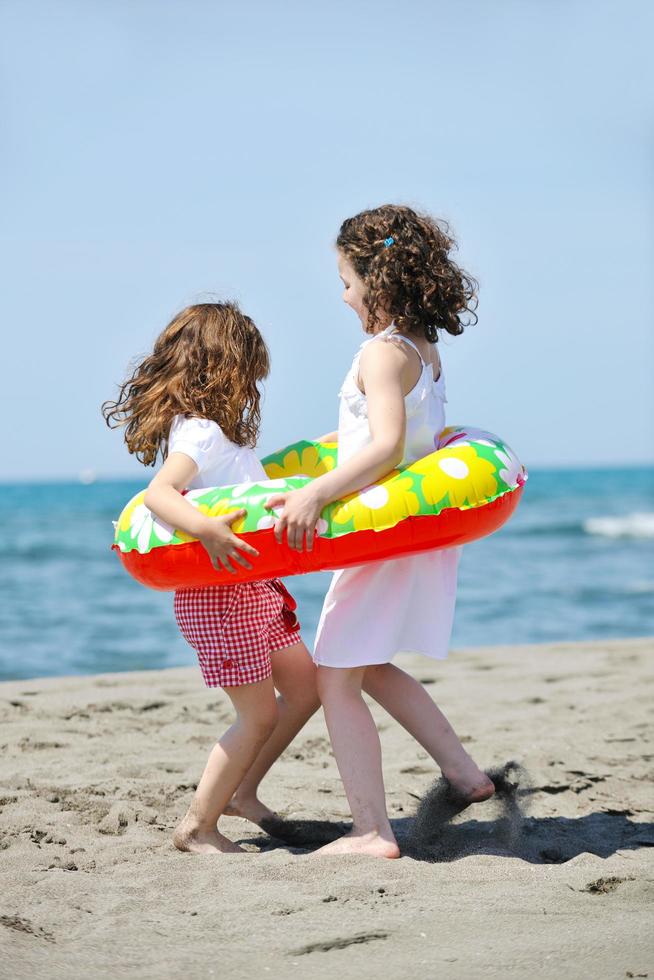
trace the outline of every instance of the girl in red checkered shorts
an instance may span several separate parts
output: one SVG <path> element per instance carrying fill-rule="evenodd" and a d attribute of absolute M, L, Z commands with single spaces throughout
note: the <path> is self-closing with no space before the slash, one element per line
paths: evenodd
<path fill-rule="evenodd" d="M 163 521 L 201 540 L 216 568 L 234 573 L 236 564 L 251 568 L 248 558 L 256 561 L 257 551 L 234 535 L 230 527 L 245 511 L 210 518 L 200 513 L 179 493 L 184 489 L 236 484 L 267 479 L 253 448 L 260 423 L 258 383 L 269 374 L 269 357 L 265 343 L 253 322 L 229 302 L 190 306 L 175 317 L 155 342 L 154 349 L 121 387 L 118 400 L 103 406 L 107 422 L 124 426 L 127 446 L 145 465 L 153 465 L 160 451 L 165 463 L 149 485 L 144 504 Z M 175 595 L 175 612 L 180 631 L 197 652 L 206 685 L 223 687 L 234 705 L 236 719 L 211 752 L 190 808 L 172 838 L 178 849 L 200 853 L 237 852 L 243 850 L 218 831 L 217 822 L 222 814 L 239 815 L 263 825 L 275 816 L 257 797 L 257 788 L 264 775 L 318 707 L 314 664 L 298 633 L 294 601 L 279 580 L 180 590 Z"/>

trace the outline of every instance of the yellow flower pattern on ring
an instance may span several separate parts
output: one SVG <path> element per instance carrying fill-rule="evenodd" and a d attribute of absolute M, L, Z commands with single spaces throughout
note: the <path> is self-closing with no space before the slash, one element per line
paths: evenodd
<path fill-rule="evenodd" d="M 495 468 L 491 462 L 478 456 L 473 446 L 458 445 L 438 451 L 438 461 L 436 466 L 430 457 L 414 462 L 411 466 L 411 471 L 422 476 L 421 490 L 428 504 L 435 505 L 448 494 L 450 507 L 464 508 L 469 500 L 484 500 L 495 495 L 497 491 L 497 481 L 495 477 Z"/>
<path fill-rule="evenodd" d="M 118 522 L 118 530 L 124 532 L 128 531 L 130 527 L 132 515 L 137 507 L 143 504 L 146 490 L 144 490 L 135 496 L 125 507 L 121 513 Z"/>
<path fill-rule="evenodd" d="M 229 498 L 221 498 L 209 506 L 206 504 L 201 503 L 197 505 L 197 509 L 202 513 L 211 517 L 228 514 L 242 509 L 237 502 Z M 244 532 L 245 518 L 241 518 L 231 525 L 232 532 L 236 534 Z M 177 531 L 176 533 L 181 536 L 183 532 Z M 189 540 L 194 540 L 190 537 Z"/>
<path fill-rule="evenodd" d="M 412 490 L 412 479 L 403 476 L 396 470 L 384 479 L 383 483 L 374 485 L 351 495 L 335 506 L 331 514 L 334 524 L 346 524 L 353 520 L 355 530 L 377 529 L 381 530 L 392 526 L 407 517 L 417 514 L 421 506 L 417 496 Z"/>
<path fill-rule="evenodd" d="M 267 463 L 265 468 L 268 479 L 283 479 L 301 474 L 313 478 L 320 476 L 334 468 L 336 462 L 332 457 L 328 456 L 322 458 L 316 446 L 311 445 L 302 449 L 301 454 L 294 448 L 284 456 L 281 465 L 275 462 Z"/>

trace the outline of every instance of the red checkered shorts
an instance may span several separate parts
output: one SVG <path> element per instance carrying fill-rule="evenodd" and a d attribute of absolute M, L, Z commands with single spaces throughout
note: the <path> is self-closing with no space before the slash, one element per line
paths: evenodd
<path fill-rule="evenodd" d="M 295 615 L 296 602 L 279 580 L 267 581 L 179 590 L 175 593 L 174 606 L 175 616 L 182 635 L 196 651 L 205 683 L 209 687 L 238 686 L 263 680 L 272 674 L 270 653 L 300 643 L 299 624 Z"/>

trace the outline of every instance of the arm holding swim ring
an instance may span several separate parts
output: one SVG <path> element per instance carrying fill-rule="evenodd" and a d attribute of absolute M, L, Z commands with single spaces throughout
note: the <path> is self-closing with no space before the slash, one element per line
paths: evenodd
<path fill-rule="evenodd" d="M 216 571 L 224 569 L 232 575 L 238 571 L 230 562 L 235 562 L 247 569 L 253 568 L 240 552 L 253 557 L 259 556 L 256 549 L 236 536 L 230 528 L 233 523 L 247 514 L 244 509 L 217 516 L 207 516 L 190 504 L 181 493 L 198 473 L 198 465 L 183 452 L 172 452 L 151 482 L 145 494 L 144 503 L 159 519 L 199 540 L 207 552 Z"/>
<path fill-rule="evenodd" d="M 269 509 L 283 507 L 274 529 L 277 540 L 281 544 L 285 529 L 289 547 L 298 551 L 308 550 L 312 551 L 317 519 L 326 505 L 374 482 L 395 468 L 403 458 L 406 421 L 404 394 L 402 388 L 402 368 L 404 360 L 401 352 L 392 344 L 378 343 L 369 345 L 364 349 L 360 362 L 360 376 L 366 391 L 371 442 L 347 462 L 315 480 L 300 490 L 275 495 L 268 500 Z"/>

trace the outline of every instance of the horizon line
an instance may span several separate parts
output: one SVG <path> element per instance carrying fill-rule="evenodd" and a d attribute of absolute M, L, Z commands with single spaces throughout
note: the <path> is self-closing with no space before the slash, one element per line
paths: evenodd
<path fill-rule="evenodd" d="M 0 486 L 13 486 L 26 484 L 39 485 L 68 484 L 83 486 L 92 486 L 100 484 L 139 482 L 139 475 L 129 474 L 118 474 L 114 475 L 104 474 L 91 474 L 84 470 L 76 475 L 48 476 L 0 477 Z M 582 464 L 559 462 L 561 463 L 540 463 L 527 466 L 527 472 L 572 471 L 646 469 L 654 469 L 654 459 L 647 461 L 623 462 L 598 462 Z M 154 476 L 156 468 L 151 471 Z"/>

